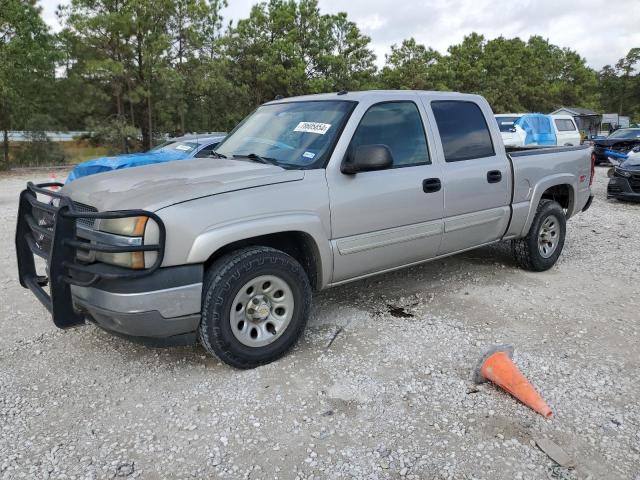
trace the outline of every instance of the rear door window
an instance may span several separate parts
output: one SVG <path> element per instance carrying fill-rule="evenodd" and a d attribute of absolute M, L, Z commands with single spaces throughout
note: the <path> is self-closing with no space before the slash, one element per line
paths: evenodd
<path fill-rule="evenodd" d="M 555 124 L 558 131 L 575 131 L 576 129 L 574 123 L 569 119 L 555 119 Z"/>
<path fill-rule="evenodd" d="M 464 101 L 432 101 L 431 105 L 442 142 L 446 162 L 454 162 L 494 156 L 495 154 L 490 132 L 484 116 L 478 105 L 472 102 Z"/>

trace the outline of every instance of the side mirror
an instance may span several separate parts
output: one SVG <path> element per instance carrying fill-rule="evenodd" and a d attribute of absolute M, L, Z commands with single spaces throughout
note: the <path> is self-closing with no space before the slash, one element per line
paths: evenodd
<path fill-rule="evenodd" d="M 345 174 L 354 174 L 361 172 L 380 170 L 390 168 L 393 164 L 393 158 L 390 150 L 387 145 L 377 144 L 370 145 L 361 145 L 355 148 L 347 157 L 341 167 L 341 172 Z"/>

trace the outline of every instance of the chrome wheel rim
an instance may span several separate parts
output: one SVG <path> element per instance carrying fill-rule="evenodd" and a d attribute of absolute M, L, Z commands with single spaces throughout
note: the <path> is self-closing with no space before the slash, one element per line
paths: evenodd
<path fill-rule="evenodd" d="M 229 319 L 232 332 L 238 341 L 249 347 L 260 347 L 268 345 L 274 342 L 284 333 L 290 322 L 293 315 L 294 305 L 293 293 L 286 281 L 274 275 L 263 275 L 246 282 L 236 295 L 232 304 Z"/>
<path fill-rule="evenodd" d="M 552 256 L 556 250 L 560 239 L 560 226 L 559 221 L 555 215 L 551 215 L 546 217 L 541 226 L 538 237 L 538 247 L 540 255 L 544 258 L 548 258 Z"/>

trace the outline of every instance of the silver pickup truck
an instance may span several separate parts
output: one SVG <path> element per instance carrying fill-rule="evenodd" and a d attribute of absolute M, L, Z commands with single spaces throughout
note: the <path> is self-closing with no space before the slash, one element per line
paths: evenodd
<path fill-rule="evenodd" d="M 20 281 L 50 309 L 55 325 L 62 328 L 84 323 L 87 319 L 114 333 L 157 343 L 189 343 L 198 338 L 206 350 L 234 367 L 247 368 L 271 362 L 286 353 L 300 336 L 310 315 L 312 292 L 508 239 L 518 263 L 527 270 L 540 271 L 553 267 L 563 249 L 567 219 L 589 207 L 594 169 L 588 147 L 567 147 L 506 152 L 489 104 L 480 96 L 455 93 L 411 91 L 336 92 L 277 100 L 255 109 L 220 145 L 211 158 L 161 164 L 82 178 L 53 193 L 50 184 L 28 184 L 20 198 L 16 243 Z M 45 259 L 43 268 L 36 255 Z"/>

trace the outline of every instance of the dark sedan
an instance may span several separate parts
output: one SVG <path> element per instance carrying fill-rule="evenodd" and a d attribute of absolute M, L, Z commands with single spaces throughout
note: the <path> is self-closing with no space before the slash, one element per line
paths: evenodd
<path fill-rule="evenodd" d="M 618 165 L 612 168 L 609 173 L 610 179 L 607 190 L 607 198 L 616 198 L 622 200 L 629 200 L 640 201 L 640 145 L 634 148 L 628 155 L 627 159 L 623 161 Z"/>
<path fill-rule="evenodd" d="M 593 154 L 595 157 L 595 164 L 608 163 L 608 158 L 605 152 L 606 150 L 610 150 L 626 154 L 635 147 L 640 145 L 640 128 L 623 128 L 615 131 L 605 138 L 594 140 L 594 145 Z"/>

